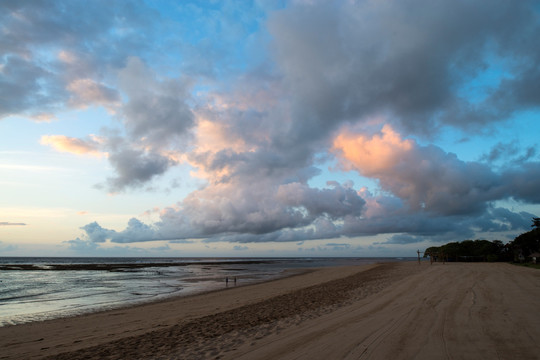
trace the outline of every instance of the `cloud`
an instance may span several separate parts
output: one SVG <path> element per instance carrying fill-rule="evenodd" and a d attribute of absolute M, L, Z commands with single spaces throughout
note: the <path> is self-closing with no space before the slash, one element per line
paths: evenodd
<path fill-rule="evenodd" d="M 538 108 L 539 50 L 540 27 L 534 1 L 507 2 L 502 0 L 456 2 L 425 0 L 344 2 L 292 2 L 271 10 L 255 2 L 246 8 L 236 4 L 212 5 L 224 11 L 207 11 L 197 4 L 181 4 L 169 18 L 141 3 L 112 0 L 88 7 L 78 3 L 9 2 L 1 6 L 9 11 L 0 12 L 4 31 L 0 44 L 0 65 L 4 86 L 0 87 L 0 117 L 12 114 L 53 113 L 59 109 L 102 106 L 113 112 L 118 129 L 102 129 L 99 136 L 76 138 L 59 135 L 43 136 L 42 143 L 61 151 L 82 154 L 105 154 L 114 172 L 100 186 L 111 192 L 144 189 L 179 163 L 189 164 L 203 185 L 161 212 L 159 221 L 148 225 L 132 217 L 124 230 L 109 230 L 94 222 L 82 227 L 84 233 L 73 246 L 108 242 L 123 243 L 159 240 L 175 241 L 286 242 L 386 234 L 393 243 L 408 243 L 430 236 L 469 236 L 477 231 L 514 231 L 524 226 L 521 213 L 500 211 L 493 203 L 511 198 L 527 203 L 540 203 L 536 183 L 540 170 L 533 147 L 515 156 L 501 143 L 477 161 L 465 161 L 435 145 L 425 145 L 448 127 L 474 138 L 475 133 L 489 131 L 518 112 Z M 336 182 L 320 168 L 335 160 L 340 164 L 334 169 L 355 172 L 374 181 L 376 189 L 356 188 L 348 182 Z M 310 182 L 323 173 L 327 178 L 326 186 L 317 187 Z M 249 52 L 260 42 L 264 59 Z M 187 23 L 201 25 L 190 35 Z M 482 81 L 494 73 L 495 81 Z M 331 246 L 344 246 L 340 239 Z"/>
<path fill-rule="evenodd" d="M 119 72 L 120 89 L 130 99 L 121 109 L 125 119 L 125 126 L 133 138 L 148 143 L 157 148 L 163 147 L 171 140 L 179 136 L 185 136 L 194 123 L 194 117 L 191 109 L 187 102 L 190 98 L 190 81 L 179 79 L 171 79 L 160 82 L 155 76 L 143 63 L 139 58 L 130 57 L 125 68 Z"/>
<path fill-rule="evenodd" d="M 110 153 L 108 158 L 116 173 L 116 176 L 107 179 L 107 188 L 113 193 L 122 191 L 128 187 L 140 187 L 147 183 L 154 178 L 165 173 L 171 165 L 175 164 L 174 160 L 155 152 L 121 147 L 119 147 Z"/>
<path fill-rule="evenodd" d="M 540 174 L 540 162 L 529 162 L 521 164 L 519 167 L 511 167 L 506 169 L 502 174 L 502 180 L 505 185 L 508 194 L 515 199 L 524 202 L 538 204 L 540 203 L 540 194 L 538 190 L 538 181 Z"/>
<path fill-rule="evenodd" d="M 358 169 L 364 176 L 372 176 L 396 167 L 401 162 L 405 161 L 406 154 L 411 152 L 415 144 L 413 140 L 401 139 L 400 134 L 394 131 L 390 125 L 384 125 L 380 134 L 375 134 L 370 137 L 365 134 L 355 134 L 345 129 L 335 137 L 333 145 L 334 151 L 339 152 L 339 157 L 343 159 L 342 166 L 347 170 L 351 170 Z"/>
<path fill-rule="evenodd" d="M 488 153 L 481 156 L 480 160 L 490 163 L 494 163 L 498 161 L 508 163 L 506 164 L 510 163 L 514 166 L 518 164 L 521 164 L 530 160 L 534 160 L 537 152 L 536 148 L 532 147 L 522 150 L 516 143 L 512 142 L 506 143 L 500 142 L 495 145 L 492 148 Z"/>
<path fill-rule="evenodd" d="M 121 232 L 115 233 L 112 237 L 112 242 L 123 243 L 130 242 L 145 241 L 156 237 L 154 227 L 149 226 L 134 218 L 131 218 L 128 222 L 126 229 Z"/>
<path fill-rule="evenodd" d="M 399 135 L 388 126 L 382 128 L 382 135 L 375 134 L 370 138 L 362 134 L 356 135 L 345 131 L 337 136 L 334 142 L 334 151 L 340 160 L 343 167 L 348 170 L 354 169 L 364 176 L 376 178 L 383 190 L 391 193 L 406 202 L 408 206 L 417 211 L 422 210 L 443 215 L 480 213 L 485 210 L 488 202 L 504 198 L 506 187 L 498 174 L 494 173 L 487 165 L 476 162 L 465 162 L 458 159 L 454 154 L 445 152 L 435 145 L 421 146 L 412 140 L 401 140 Z"/>
<path fill-rule="evenodd" d="M 153 23 L 148 18 L 159 19 L 159 14 L 152 9 L 129 1 L 98 1 L 89 6 L 77 3 L 61 4 L 57 2 L 3 2 L 0 6 L 0 21 L 3 25 L 2 37 L 0 41 L 1 57 L 0 64 L 3 80 L 0 89 L 0 118 L 15 114 L 27 114 L 34 115 L 66 107 L 83 107 L 93 104 L 111 106 L 118 100 L 117 91 L 104 83 L 108 69 L 120 69 L 129 55 L 135 53 L 143 53 L 150 47 L 146 37 L 154 33 Z"/>
<path fill-rule="evenodd" d="M 102 84 L 97 83 L 91 79 L 85 78 L 87 79 L 78 79 L 74 80 L 67 85 L 67 90 L 71 92 L 72 95 L 69 101 L 70 105 L 76 108 L 84 108 L 90 105 L 100 105 L 113 108 L 117 106 L 120 100 L 120 97 L 117 91 Z"/>
<path fill-rule="evenodd" d="M 27 225 L 26 223 L 22 223 L 6 222 L 0 222 L 0 226 L 25 226 Z"/>
<path fill-rule="evenodd" d="M 184 244 L 192 244 L 196 242 L 191 240 L 179 239 L 181 240 L 172 240 L 168 241 L 171 243 Z"/>
<path fill-rule="evenodd" d="M 107 179 L 105 186 L 111 193 L 120 192 L 130 188 L 138 188 L 149 182 L 157 176 L 164 174 L 169 168 L 177 163 L 177 150 L 187 146 L 191 128 L 194 124 L 194 116 L 186 101 L 190 98 L 188 82 L 178 80 L 159 81 L 154 73 L 147 68 L 140 59 L 131 57 L 127 61 L 126 67 L 117 71 L 120 82 L 120 89 L 127 97 L 127 102 L 120 104 L 117 92 L 96 83 L 89 79 L 77 79 L 69 85 L 76 98 L 72 98 L 73 103 L 79 101 L 81 106 L 85 106 L 89 103 L 114 106 L 128 133 L 127 136 L 121 136 L 118 132 L 106 128 L 100 136 L 92 135 L 86 138 L 74 138 L 61 135 L 42 135 L 41 144 L 50 145 L 59 151 L 81 154 L 89 154 L 97 156 L 106 155 L 116 174 Z"/>
<path fill-rule="evenodd" d="M 5 245 L 4 246 L 2 241 L 0 241 L 0 250 L 4 252 L 8 252 L 17 250 L 18 248 L 17 246 L 12 244 Z"/>
<path fill-rule="evenodd" d="M 55 80 L 54 75 L 49 71 L 23 58 L 16 56 L 4 56 L 4 60 L 0 60 L 2 80 L 2 86 L 0 86 L 0 119 L 7 116 L 24 112 L 28 109 L 32 109 L 32 114 L 36 115 L 50 110 L 60 102 L 66 95 L 59 82 Z"/>
<path fill-rule="evenodd" d="M 515 143 L 505 143 L 499 142 L 492 148 L 488 154 L 484 154 L 480 159 L 487 162 L 494 162 L 502 159 L 506 157 L 510 154 L 517 152 L 518 148 Z"/>
<path fill-rule="evenodd" d="M 129 246 L 123 246 L 103 247 L 99 244 L 92 241 L 93 240 L 76 238 L 76 239 L 65 241 L 62 243 L 67 245 L 68 249 L 84 256 L 102 256 L 109 257 L 113 256 L 117 257 L 134 256 L 154 256 L 158 253 L 167 253 L 172 249 L 167 245 L 155 247 L 147 249 Z"/>
<path fill-rule="evenodd" d="M 234 184 L 216 184 L 190 194 L 175 208 L 167 208 L 162 211 L 160 221 L 150 226 L 144 224 L 134 218 L 130 220 L 126 229 L 120 232 L 104 229 L 96 223 L 89 224 L 82 228 L 90 239 L 99 242 L 109 239 L 113 242 L 131 242 L 157 240 L 177 240 L 197 238 L 210 239 L 214 241 L 246 242 L 269 241 L 294 241 L 321 238 L 329 238 L 339 234 L 333 221 L 338 221 L 346 217 L 359 216 L 365 203 L 352 188 L 333 183 L 329 189 L 313 189 L 304 184 L 293 183 L 278 185 L 267 182 L 265 187 L 260 183 L 254 183 L 251 187 Z"/>
<path fill-rule="evenodd" d="M 165 245 L 157 247 L 153 247 L 148 250 L 152 251 L 169 251 L 172 249 L 167 245 L 169 244 L 165 244 Z"/>
<path fill-rule="evenodd" d="M 76 239 L 64 241 L 63 243 L 68 244 L 68 248 L 71 250 L 78 252 L 85 253 L 92 252 L 98 249 L 99 248 L 99 244 L 91 240 L 83 240 L 79 238 L 76 238 Z"/>
<path fill-rule="evenodd" d="M 92 135 L 85 139 L 69 137 L 62 135 L 42 135 L 40 142 L 43 145 L 49 145 L 58 151 L 76 154 L 87 154 L 100 157 L 106 154 L 100 151 L 103 140 L 96 136 Z"/>
<path fill-rule="evenodd" d="M 269 30 L 274 39 L 273 45 L 276 62 L 283 74 L 293 97 L 296 131 L 311 138 L 320 137 L 343 122 L 390 112 L 396 125 L 417 133 L 432 134 L 445 125 L 472 130 L 504 120 L 517 109 L 532 108 L 539 106 L 539 99 L 535 90 L 537 85 L 539 52 L 533 44 L 540 32 L 535 1 L 525 1 L 512 5 L 504 1 L 494 1 L 487 6 L 481 1 L 461 3 L 438 1 L 411 0 L 407 1 L 384 1 L 298 4 L 272 14 L 268 21 Z M 488 95 L 481 101 L 474 97 L 463 97 L 461 91 L 498 64 L 504 64 L 505 79 L 482 89 Z"/>
<path fill-rule="evenodd" d="M 116 233 L 115 231 L 102 228 L 97 222 L 92 222 L 80 228 L 85 231 L 87 236 L 89 240 L 96 243 L 100 243 L 104 242 L 109 238 Z"/>
<path fill-rule="evenodd" d="M 111 242 L 120 243 L 133 242 L 157 240 L 161 240 L 164 239 L 157 234 L 153 227 L 149 226 L 134 218 L 131 218 L 128 222 L 126 229 L 120 232 L 103 228 L 96 222 L 90 223 L 80 228 L 85 232 L 83 241 L 90 241 L 94 243 L 103 243 L 110 239 Z"/>
<path fill-rule="evenodd" d="M 351 245 L 347 243 L 328 243 L 324 245 L 329 248 L 331 249 L 329 250 L 336 251 L 342 251 L 349 250 L 351 247 Z"/>
<path fill-rule="evenodd" d="M 387 241 L 379 243 L 374 243 L 375 245 L 380 244 L 396 244 L 403 245 L 417 243 L 424 242 L 425 238 L 421 236 L 414 236 L 406 234 L 398 234 L 390 237 Z"/>

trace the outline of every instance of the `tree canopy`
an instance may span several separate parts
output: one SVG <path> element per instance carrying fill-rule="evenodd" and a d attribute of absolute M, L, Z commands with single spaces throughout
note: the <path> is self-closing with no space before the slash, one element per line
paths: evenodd
<path fill-rule="evenodd" d="M 490 241 L 486 240 L 466 240 L 459 242 L 451 242 L 441 246 L 436 246 L 427 248 L 424 253 L 424 257 L 429 256 L 436 259 L 443 259 L 446 261 L 523 261 L 532 253 L 540 251 L 540 218 L 533 218 L 532 230 L 518 236 L 512 241 L 506 244 L 499 240 Z"/>

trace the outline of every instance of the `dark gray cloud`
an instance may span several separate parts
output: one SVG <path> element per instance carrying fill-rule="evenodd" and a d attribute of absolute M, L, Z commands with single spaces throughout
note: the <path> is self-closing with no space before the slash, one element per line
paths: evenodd
<path fill-rule="evenodd" d="M 126 128 L 131 136 L 138 141 L 150 144 L 156 148 L 166 148 L 169 141 L 180 136 L 185 136 L 187 132 L 194 124 L 194 116 L 186 101 L 191 98 L 189 82 L 172 79 L 161 82 L 156 79 L 154 74 L 137 58 L 130 58 L 125 68 L 119 73 L 120 87 L 130 100 L 122 107 Z"/>
<path fill-rule="evenodd" d="M 508 195 L 517 200 L 529 203 L 540 204 L 540 193 L 538 190 L 538 179 L 540 179 L 540 162 L 521 163 L 519 167 L 511 168 L 503 172 L 502 177 L 502 181 L 506 187 Z"/>
<path fill-rule="evenodd" d="M 157 176 L 161 175 L 167 171 L 170 166 L 174 164 L 174 161 L 157 153 L 151 152 L 146 152 L 142 150 L 125 148 L 122 148 L 117 151 L 109 154 L 109 161 L 115 170 L 116 176 L 107 179 L 107 187 L 112 193 L 122 191 L 129 187 L 134 188 L 143 186 Z"/>
<path fill-rule="evenodd" d="M 499 142 L 486 154 L 482 155 L 480 158 L 481 161 L 486 162 L 491 164 L 499 161 L 504 163 L 514 165 L 518 165 L 528 161 L 534 161 L 534 159 L 537 154 L 537 150 L 533 147 L 529 147 L 525 149 L 521 149 L 515 142 L 509 142 L 507 143 Z"/>
<path fill-rule="evenodd" d="M 393 113 L 401 126 L 414 132 L 429 134 L 446 124 L 462 128 L 479 127 L 494 121 L 501 121 L 517 109 L 539 105 L 535 91 L 539 50 L 533 44 L 540 34 L 540 28 L 534 0 L 515 3 L 495 0 L 488 5 L 480 1 L 460 2 L 410 0 L 390 2 L 331 3 L 315 6 L 304 4 L 274 14 L 268 21 L 270 30 L 275 39 L 274 45 L 277 62 L 291 90 L 295 117 L 293 141 L 297 141 L 300 137 L 315 138 L 322 136 L 342 121 L 389 112 Z M 507 61 L 508 80 L 485 90 L 490 95 L 482 101 L 461 95 L 460 90 L 489 68 L 495 58 Z"/>
<path fill-rule="evenodd" d="M 386 241 L 380 244 L 409 244 L 418 243 L 426 241 L 433 242 L 457 241 L 469 238 L 474 238 L 477 233 L 487 234 L 492 240 L 506 240 L 499 238 L 492 238 L 495 236 L 504 236 L 509 233 L 509 238 L 513 238 L 530 227 L 531 221 L 534 215 L 527 212 L 514 212 L 502 207 L 488 209 L 489 210 L 477 217 L 460 217 L 438 218 L 430 223 L 439 227 L 439 229 L 433 228 L 431 232 L 427 231 L 430 227 L 423 223 L 420 231 L 411 231 L 410 228 L 401 233 L 393 235 Z M 444 228 L 444 223 L 446 223 L 446 228 Z"/>
<path fill-rule="evenodd" d="M 67 106 L 81 106 L 80 98 L 74 98 L 69 88 L 71 83 L 81 77 L 93 79 L 97 87 L 106 88 L 101 82 L 106 80 L 108 70 L 121 68 L 130 54 L 136 53 L 143 54 L 152 44 L 146 39 L 153 34 L 154 24 L 150 19 L 157 20 L 158 14 L 151 9 L 130 1 L 94 1 L 91 6 L 78 2 L 61 2 L 52 1 L 3 1 L 0 5 L 0 21 L 3 31 L 0 40 L 0 64 L 2 68 L 0 106 L 0 118 L 14 114 L 39 114 Z M 86 104 L 92 104 L 91 98 L 85 98 Z M 116 97 L 116 93 L 109 93 L 109 96 Z"/>
<path fill-rule="evenodd" d="M 505 143 L 499 142 L 491 149 L 489 153 L 485 154 L 481 157 L 481 160 L 487 162 L 491 163 L 503 159 L 507 159 L 510 154 L 514 154 L 518 149 L 517 145 L 514 143 Z"/>
<path fill-rule="evenodd" d="M 62 84 L 55 80 L 53 74 L 49 71 L 29 61 L 17 56 L 5 56 L 3 60 L 0 56 L 1 73 L 0 74 L 0 118 L 13 114 L 16 114 L 27 109 L 33 109 L 34 114 L 44 113 L 50 110 L 60 103 L 67 97 L 67 92 L 62 88 Z"/>

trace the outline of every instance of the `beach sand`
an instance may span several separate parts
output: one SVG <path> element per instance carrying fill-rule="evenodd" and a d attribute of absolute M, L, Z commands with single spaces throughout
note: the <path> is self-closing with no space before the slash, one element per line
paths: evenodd
<path fill-rule="evenodd" d="M 402 262 L 349 267 L 315 269 L 306 273 L 260 284 L 234 287 L 215 292 L 76 317 L 0 328 L 0 359 L 324 359 L 540 359 L 540 271 L 508 264 L 490 263 L 430 263 Z"/>

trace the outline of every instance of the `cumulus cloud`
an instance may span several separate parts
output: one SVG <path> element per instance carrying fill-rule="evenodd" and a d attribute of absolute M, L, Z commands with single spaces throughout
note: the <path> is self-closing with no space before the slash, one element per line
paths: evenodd
<path fill-rule="evenodd" d="M 489 7 L 480 1 L 461 3 L 438 1 L 411 0 L 407 1 L 376 1 L 315 4 L 301 3 L 269 16 L 268 26 L 275 39 L 274 45 L 277 63 L 284 74 L 293 96 L 297 132 L 315 137 L 320 136 L 343 121 L 388 112 L 398 115 L 392 120 L 407 130 L 428 134 L 446 125 L 462 128 L 474 128 L 504 119 L 516 109 L 539 106 L 538 97 L 534 95 L 539 54 L 537 47 L 531 45 L 540 34 L 540 28 L 534 1 L 523 1 L 518 4 L 501 1 L 491 2 Z M 461 91 L 497 63 L 506 63 L 506 79 L 483 90 L 488 94 L 481 102 L 477 98 L 461 96 Z"/>
<path fill-rule="evenodd" d="M 127 131 L 127 136 L 120 136 L 118 131 L 104 130 L 101 136 L 92 135 L 86 138 L 74 138 L 61 135 L 48 135 L 41 138 L 41 144 L 52 146 L 55 150 L 77 154 L 106 155 L 116 174 L 107 179 L 105 186 L 110 192 L 119 192 L 129 188 L 141 187 L 156 177 L 163 174 L 172 166 L 178 163 L 177 149 L 186 148 L 191 129 L 194 124 L 194 116 L 187 102 L 190 97 L 188 83 L 181 80 L 169 80 L 160 82 L 154 73 L 147 68 L 139 58 L 129 58 L 125 67 L 117 71 L 120 82 L 120 91 L 127 96 L 127 101 L 122 103 L 117 92 L 89 79 L 76 79 L 67 87 L 74 93 L 73 102 L 80 102 L 81 106 L 89 103 L 114 106 Z M 187 143 L 182 144 L 182 139 Z"/>
<path fill-rule="evenodd" d="M 120 129 L 78 139 L 59 135 L 43 136 L 41 142 L 58 150 L 80 154 L 105 154 L 114 171 L 102 186 L 111 192 L 143 188 L 178 164 L 186 161 L 205 184 L 162 212 L 159 221 L 149 225 L 133 218 L 122 231 L 106 229 L 94 222 L 83 227 L 84 235 L 71 245 L 84 246 L 109 241 L 119 243 L 158 240 L 187 242 L 198 239 L 244 243 L 264 241 L 287 242 L 394 233 L 388 243 L 407 244 L 435 234 L 468 236 L 477 231 L 512 231 L 524 226 L 521 213 L 500 211 L 493 203 L 511 198 L 528 203 L 540 203 L 535 180 L 540 174 L 534 147 L 515 157 L 502 143 L 478 161 L 465 161 L 435 145 L 421 145 L 447 127 L 471 133 L 487 131 L 520 111 L 539 108 L 539 23 L 534 1 L 451 2 L 442 0 L 299 2 L 285 3 L 281 9 L 262 15 L 258 3 L 248 6 L 256 21 L 231 4 L 221 6 L 223 17 L 202 16 L 202 33 L 150 39 L 157 25 L 167 30 L 182 30 L 142 3 L 113 0 L 87 6 L 74 2 L 8 2 L 1 5 L 0 21 L 3 25 L 0 60 L 0 117 L 98 105 L 113 111 Z M 336 159 L 340 170 L 355 172 L 374 181 L 378 188 L 371 190 L 329 180 L 324 188 L 316 187 L 309 182 L 322 173 L 320 164 Z M 179 4 L 177 16 L 198 23 L 201 8 Z M 263 39 L 265 60 L 249 56 L 249 47 Z M 499 72 L 498 81 L 483 83 L 479 80 L 491 71 Z M 343 248 L 347 245 L 338 240 L 329 247 Z M 470 87 L 481 82 L 481 89 L 472 94 Z M 239 42 L 249 35 L 248 44 Z M 504 162 L 496 169 L 493 162 Z M 219 33 L 218 40 L 209 39 Z"/>
<path fill-rule="evenodd" d="M 190 85 L 188 80 L 174 80 L 158 81 L 153 73 L 144 65 L 140 59 L 131 57 L 128 61 L 126 67 L 119 72 L 120 87 L 130 100 L 121 108 L 125 118 L 126 128 L 135 139 L 142 140 L 156 147 L 167 145 L 167 141 L 175 137 L 185 135 L 195 122 L 190 106 L 186 102 L 190 97 Z"/>
<path fill-rule="evenodd" d="M 142 241 L 163 240 L 164 238 L 157 232 L 156 232 L 154 227 L 145 224 L 135 218 L 131 218 L 128 222 L 127 228 L 120 232 L 113 230 L 105 229 L 96 222 L 90 223 L 80 228 L 84 231 L 83 239 L 78 238 L 73 242 L 76 244 L 87 242 L 96 243 L 103 243 L 109 240 L 114 243 L 138 242 Z"/>
<path fill-rule="evenodd" d="M 161 221 L 151 226 L 143 224 L 134 218 L 130 220 L 126 229 L 120 232 L 104 229 L 96 223 L 89 224 L 82 228 L 88 237 L 97 243 L 109 238 L 112 242 L 133 242 L 151 240 L 167 240 L 201 238 L 211 241 L 248 242 L 268 241 L 279 242 L 288 242 L 309 239 L 330 238 L 340 234 L 333 222 L 348 217 L 359 216 L 365 203 L 352 188 L 333 183 L 329 189 L 313 189 L 304 184 L 291 183 L 282 185 L 268 183 L 255 183 L 251 187 L 234 184 L 221 184 L 210 186 L 189 195 L 175 208 L 168 208 L 161 212 Z"/>
<path fill-rule="evenodd" d="M 246 243 L 257 242 L 295 242 L 313 239 L 326 239 L 383 234 L 396 234 L 389 238 L 386 244 L 406 244 L 422 241 L 422 239 L 467 238 L 473 237 L 476 231 L 487 232 L 507 232 L 527 228 L 533 214 L 492 207 L 495 201 L 511 198 L 534 203 L 538 201 L 533 180 L 539 163 L 529 163 L 525 166 L 505 168 L 498 172 L 479 162 L 466 162 L 434 145 L 423 146 L 411 139 L 405 139 L 388 125 L 380 131 L 371 135 L 351 132 L 347 126 L 335 136 L 332 150 L 343 168 L 356 171 L 361 175 L 375 179 L 382 191 L 374 194 L 365 188 L 357 189 L 350 183 L 328 182 L 327 187 L 322 189 L 310 187 L 307 183 L 311 176 L 304 176 L 305 170 L 295 175 L 277 167 L 271 172 L 237 172 L 235 176 L 226 177 L 190 194 L 176 206 L 161 211 L 161 220 L 150 227 L 132 219 L 125 230 L 108 236 L 113 242 L 130 242 L 152 240 L 201 238 L 208 242 L 217 241 Z M 250 157 L 245 155 L 236 167 L 248 166 Z M 235 172 L 235 161 L 227 162 Z"/>
<path fill-rule="evenodd" d="M 399 135 L 388 126 L 384 126 L 381 135 L 376 134 L 371 137 L 361 134 L 357 135 L 346 132 L 337 136 L 334 142 L 334 149 L 344 168 L 353 169 L 365 176 L 378 179 L 381 188 L 404 200 L 412 209 L 421 210 L 443 215 L 478 213 L 485 210 L 487 203 L 505 197 L 505 189 L 500 176 L 492 171 L 487 165 L 475 162 L 465 162 L 458 159 L 455 154 L 445 152 L 440 148 L 433 145 L 421 146 L 412 140 L 401 140 Z"/>
<path fill-rule="evenodd" d="M 394 131 L 391 126 L 385 125 L 382 129 L 380 134 L 375 134 L 371 137 L 366 134 L 354 134 L 346 129 L 337 135 L 334 140 L 333 147 L 335 151 L 339 153 L 339 157 L 345 160 L 341 165 L 347 170 L 352 170 L 356 169 L 366 176 L 375 176 L 379 173 L 395 168 L 399 163 L 405 161 L 406 154 L 412 151 L 415 144 L 411 139 L 402 139 L 400 134 Z"/>
<path fill-rule="evenodd" d="M 97 222 L 92 222 L 80 228 L 85 231 L 88 239 L 95 243 L 100 243 L 104 242 L 109 238 L 116 233 L 115 231 L 102 228 Z"/>
<path fill-rule="evenodd" d="M 122 191 L 128 187 L 140 187 L 147 183 L 152 179 L 166 172 L 169 167 L 174 164 L 174 160 L 172 160 L 168 157 L 156 152 L 127 148 L 120 148 L 115 151 L 110 153 L 108 158 L 116 173 L 116 176 L 108 178 L 106 183 L 108 190 L 114 193 Z"/>

